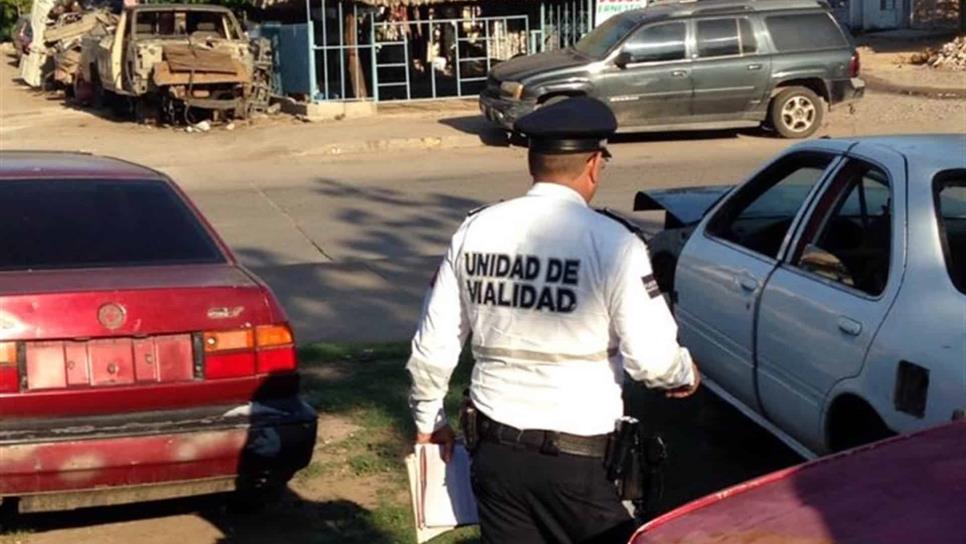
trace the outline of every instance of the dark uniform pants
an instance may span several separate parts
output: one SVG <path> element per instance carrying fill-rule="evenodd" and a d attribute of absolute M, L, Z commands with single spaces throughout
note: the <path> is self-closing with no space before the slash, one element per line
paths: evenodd
<path fill-rule="evenodd" d="M 513 445 L 482 441 L 473 457 L 471 474 L 473 488 L 478 504 L 483 544 L 550 543 L 626 543 L 636 527 L 632 519 L 620 501 L 615 487 L 607 482 L 601 460 L 564 454 L 554 456 Z"/>

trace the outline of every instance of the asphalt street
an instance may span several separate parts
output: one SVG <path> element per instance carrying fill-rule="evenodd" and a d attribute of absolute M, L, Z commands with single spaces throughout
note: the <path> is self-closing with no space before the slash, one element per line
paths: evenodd
<path fill-rule="evenodd" d="M 212 164 L 162 168 L 179 182 L 243 261 L 271 285 L 294 321 L 300 340 L 381 341 L 407 339 L 412 333 L 424 290 L 451 235 L 470 209 L 523 194 L 530 183 L 523 148 L 488 148 L 402 152 L 328 160 L 307 158 L 251 163 L 226 161 Z M 643 188 L 735 183 L 788 143 L 774 139 L 730 133 L 656 141 L 635 140 L 613 144 L 614 159 L 606 166 L 604 182 L 594 205 L 616 209 L 653 228 L 660 219 L 654 214 L 631 214 L 634 193 Z"/>
<path fill-rule="evenodd" d="M 83 150 L 130 160 L 168 173 L 184 188 L 238 255 L 241 261 L 269 282 L 289 313 L 299 340 L 376 341 L 406 340 L 412 335 L 424 291 L 450 236 L 470 209 L 523 194 L 529 185 L 524 149 L 500 144 L 471 101 L 388 107 L 375 117 L 328 123 L 302 123 L 284 115 L 230 131 L 220 127 L 204 134 L 126 123 L 103 113 L 63 105 L 62 99 L 34 92 L 12 82 L 16 71 L 9 63 L 0 63 L 0 149 Z M 735 183 L 792 143 L 757 130 L 619 136 L 611 147 L 614 154 L 595 204 L 630 214 L 635 193 L 642 188 Z M 966 128 L 966 102 L 870 93 L 854 110 L 839 108 L 831 113 L 819 135 L 848 136 L 889 132 L 960 132 Z M 651 229 L 659 219 L 652 214 L 632 216 Z"/>

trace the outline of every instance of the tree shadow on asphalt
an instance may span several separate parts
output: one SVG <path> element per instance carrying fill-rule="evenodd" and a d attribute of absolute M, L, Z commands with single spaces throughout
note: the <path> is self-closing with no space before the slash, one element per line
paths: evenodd
<path fill-rule="evenodd" d="M 403 190 L 353 185 L 330 179 L 316 179 L 312 191 L 326 199 L 333 208 L 333 218 L 354 228 L 335 234 L 345 236 L 337 242 L 341 254 L 332 256 L 332 261 L 320 263 L 286 264 L 279 254 L 257 249 L 243 248 L 237 251 L 241 261 L 270 285 L 294 324 L 300 341 L 387 341 L 408 338 L 414 332 L 422 299 L 453 233 L 469 211 L 482 205 L 481 201 L 444 193 L 415 194 Z M 298 215 L 309 211 L 285 210 L 303 228 Z"/>

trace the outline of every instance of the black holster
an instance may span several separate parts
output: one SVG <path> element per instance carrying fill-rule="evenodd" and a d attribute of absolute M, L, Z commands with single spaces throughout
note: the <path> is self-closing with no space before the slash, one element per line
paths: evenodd
<path fill-rule="evenodd" d="M 478 446 L 480 440 L 479 423 L 480 414 L 471 401 L 467 389 L 464 393 L 464 400 L 459 415 L 460 426 L 463 436 L 465 446 L 470 454 L 474 453 Z"/>
<path fill-rule="evenodd" d="M 663 465 L 667 458 L 667 450 L 662 438 L 657 435 L 645 435 L 639 420 L 629 417 L 623 417 L 618 421 L 610 440 L 604 462 L 608 480 L 615 483 L 622 500 L 634 502 L 637 517 L 644 518 L 647 514 L 648 506 L 654 506 L 663 493 Z"/>

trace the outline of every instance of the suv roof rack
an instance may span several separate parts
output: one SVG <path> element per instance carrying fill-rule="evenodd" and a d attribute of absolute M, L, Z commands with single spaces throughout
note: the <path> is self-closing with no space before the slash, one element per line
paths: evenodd
<path fill-rule="evenodd" d="M 827 0 L 653 0 L 649 5 L 662 7 L 671 10 L 676 15 L 709 14 L 719 12 L 762 11 L 769 11 L 795 9 L 820 8 L 827 9 L 831 8 Z"/>

